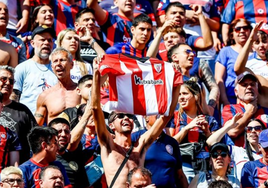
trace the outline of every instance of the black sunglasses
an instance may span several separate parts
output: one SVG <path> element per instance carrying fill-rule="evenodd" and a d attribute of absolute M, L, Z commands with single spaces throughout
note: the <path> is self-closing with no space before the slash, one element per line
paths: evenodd
<path fill-rule="evenodd" d="M 10 85 L 13 85 L 15 82 L 15 80 L 11 78 L 6 77 L 2 76 L 4 77 L 0 77 L 0 81 L 4 83 L 8 82 L 6 81 L 9 80 Z"/>
<path fill-rule="evenodd" d="M 219 153 L 215 151 L 216 152 L 211 153 L 211 157 L 215 159 L 219 156 L 220 156 L 224 158 L 227 156 L 227 152 L 223 151 L 222 151 Z"/>
<path fill-rule="evenodd" d="M 246 129 L 248 134 L 249 133 L 253 131 L 253 129 L 257 132 L 261 132 L 262 130 L 262 126 L 258 125 L 260 126 L 251 127 L 247 127 Z"/>
<path fill-rule="evenodd" d="M 117 113 L 114 119 L 118 118 L 121 119 L 123 119 L 126 115 L 129 119 L 133 119 L 135 117 L 131 114 L 118 113 L 118 115 Z"/>
<path fill-rule="evenodd" d="M 234 31 L 238 32 L 241 31 L 242 28 L 244 31 L 250 30 L 252 28 L 249 26 L 238 26 L 240 27 L 236 27 L 235 26 Z"/>

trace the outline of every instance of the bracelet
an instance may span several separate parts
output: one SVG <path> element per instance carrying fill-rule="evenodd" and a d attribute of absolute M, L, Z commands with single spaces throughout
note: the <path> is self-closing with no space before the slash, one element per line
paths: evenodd
<path fill-rule="evenodd" d="M 94 38 L 93 37 L 91 44 L 89 46 L 93 48 L 94 43 L 96 42 Z"/>

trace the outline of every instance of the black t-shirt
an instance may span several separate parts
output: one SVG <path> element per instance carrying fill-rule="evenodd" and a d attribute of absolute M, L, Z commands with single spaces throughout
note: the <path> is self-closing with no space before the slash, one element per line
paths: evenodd
<path fill-rule="evenodd" d="M 85 166 L 85 162 L 82 158 L 83 154 L 82 149 L 82 147 L 80 143 L 78 147 L 75 151 L 71 152 L 67 151 L 62 155 L 58 155 L 56 160 L 62 163 L 65 168 L 68 177 L 70 182 L 73 186 L 73 188 L 82 188 L 89 187 L 89 183 L 88 180 L 84 166 Z"/>
<path fill-rule="evenodd" d="M 96 51 L 91 47 L 90 46 L 89 44 L 85 42 L 81 42 L 81 47 L 80 54 L 83 60 L 91 64 L 92 66 L 93 59 L 98 56 L 97 55 Z M 110 46 L 109 44 L 103 41 L 95 39 L 98 44 L 102 47 L 105 52 Z"/>
<path fill-rule="evenodd" d="M 28 143 L 27 136 L 30 131 L 33 127 L 37 125 L 36 121 L 33 115 L 29 109 L 24 105 L 23 104 L 13 101 L 8 105 L 4 106 L 2 113 L 1 111 L 0 120 L 0 124 L 4 126 L 9 128 L 10 130 L 15 132 L 18 136 L 22 147 L 22 149 L 20 152 L 20 164 L 30 159 L 30 148 Z"/>

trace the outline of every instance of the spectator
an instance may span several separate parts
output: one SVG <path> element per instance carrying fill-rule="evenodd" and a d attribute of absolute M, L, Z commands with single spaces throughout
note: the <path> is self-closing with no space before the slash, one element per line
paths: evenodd
<path fill-rule="evenodd" d="M 168 56 L 169 62 L 171 62 L 182 71 L 183 76 L 184 80 L 189 80 L 191 76 L 197 78 L 198 82 L 201 87 L 202 96 L 204 100 L 202 101 L 203 113 L 211 115 L 211 116 L 215 114 L 215 109 L 220 96 L 219 89 L 214 78 L 213 79 L 213 74 L 207 63 L 203 61 L 199 62 L 199 60 L 194 56 L 196 55 L 187 44 L 180 43 L 170 48 L 168 52 Z M 209 92 L 208 106 L 205 99 L 205 90 L 203 86 L 204 84 Z"/>
<path fill-rule="evenodd" d="M 0 40 L 6 43 L 10 44 L 14 45 L 13 46 L 16 50 L 18 54 L 18 62 L 20 63 L 26 60 L 26 49 L 24 44 L 21 39 L 18 38 L 7 33 L 7 27 L 9 19 L 8 13 L 8 9 L 6 5 L 4 3 L 0 2 L 0 15 L 2 19 L 1 18 L 0 27 Z"/>
<path fill-rule="evenodd" d="M 10 66 L 14 68 L 18 65 L 18 54 L 15 48 L 10 44 L 4 42 L 0 40 L 0 53 L 1 55 L 0 60 L 0 64 L 2 65 L 6 65 Z"/>
<path fill-rule="evenodd" d="M 113 181 L 115 187 L 126 187 L 127 176 L 128 172 L 135 167 L 143 164 L 144 160 L 141 156 L 143 156 L 148 148 L 152 143 L 160 134 L 162 130 L 170 118 L 167 116 L 160 117 L 155 123 L 151 129 L 140 137 L 135 143 L 131 144 L 131 132 L 133 128 L 133 122 L 132 115 L 128 114 L 112 112 L 109 116 L 108 121 L 110 127 L 115 133 L 115 138 L 113 139 L 111 135 L 106 128 L 104 118 L 100 104 L 100 74 L 98 69 L 97 71 L 98 62 L 95 62 L 94 69 L 93 79 L 92 100 L 93 116 L 95 123 L 97 135 L 101 150 L 101 155 L 102 161 L 105 171 L 107 183 L 109 187 L 113 187 Z M 129 152 L 129 159 L 122 169 L 120 176 L 118 176 L 116 180 L 112 181 L 120 165 L 116 160 L 123 161 L 125 155 Z M 178 97 L 178 93 L 179 85 L 174 91 L 173 99 L 176 99 Z M 176 101 L 177 100 L 173 100 L 171 106 L 171 114 L 175 107 Z"/>
<path fill-rule="evenodd" d="M 204 172 L 199 172 L 194 178 L 189 186 L 191 188 L 207 188 L 210 183 L 216 180 L 222 180 L 227 181 L 231 184 L 233 188 L 240 188 L 240 183 L 237 177 L 233 176 L 229 174 L 230 172 L 231 155 L 230 153 L 227 145 L 222 143 L 217 143 L 213 145 L 212 145 L 210 149 L 211 161 L 212 167 L 212 171 L 209 176 Z"/>
<path fill-rule="evenodd" d="M 49 56 L 51 53 L 53 45 L 53 36 L 55 36 L 55 31 L 51 28 L 47 28 L 43 26 L 39 26 L 32 32 L 32 40 L 31 42 L 35 52 L 33 57 L 22 63 L 18 65 L 15 69 L 16 70 L 15 77 L 16 83 L 15 81 L 12 99 L 18 102 L 19 101 L 25 105 L 31 110 L 32 114 L 34 114 L 36 110 L 36 104 L 38 96 L 44 91 L 55 85 L 58 81 L 55 75 L 52 70 L 50 61 L 49 60 Z"/>
<path fill-rule="evenodd" d="M 188 188 L 188 183 L 185 175 L 182 170 L 182 161 L 178 142 L 173 138 L 169 136 L 163 131 L 157 139 L 153 143 L 148 149 L 146 153 L 144 166 L 152 172 L 152 181 L 156 186 L 158 188 L 167 188 L 165 187 L 174 188 L 180 187 L 183 188 Z M 145 116 L 146 128 L 149 130 L 157 119 L 157 115 L 150 116 Z M 141 130 L 131 134 L 132 140 L 138 138 L 134 138 L 146 132 L 148 130 Z"/>
<path fill-rule="evenodd" d="M 24 188 L 24 184 L 23 175 L 22 171 L 17 167 L 11 166 L 4 168 L 1 172 L 1 178 L 0 187 L 6 188 L 15 187 Z"/>
<path fill-rule="evenodd" d="M 229 34 L 234 36 L 233 37 L 234 42 L 235 43 L 230 46 L 224 47 L 220 52 L 216 60 L 215 73 L 215 78 L 218 85 L 219 86 L 221 95 L 220 94 L 220 99 L 223 106 L 230 104 L 236 104 L 237 99 L 234 92 L 235 82 L 236 75 L 234 71 L 234 64 L 239 53 L 241 52 L 242 48 L 245 44 L 249 36 L 251 28 L 250 24 L 247 20 L 243 19 L 236 19 L 231 23 L 230 28 Z"/>
<path fill-rule="evenodd" d="M 233 116 L 237 113 L 243 114 L 243 117 L 237 121 L 237 126 L 228 131 L 228 134 L 231 138 L 236 146 L 244 147 L 244 133 L 245 129 L 248 124 L 250 119 L 254 118 L 258 119 L 263 122 L 266 128 L 268 122 L 266 117 L 268 112 L 268 109 L 257 104 L 259 96 L 258 89 L 258 81 L 257 77 L 253 74 L 247 71 L 246 71 L 241 74 L 237 76 L 236 80 L 235 93 L 237 97 L 237 104 L 233 104 L 227 105 L 223 108 L 222 115 L 222 121 L 224 126 L 226 122 L 232 119 Z"/>
<path fill-rule="evenodd" d="M 268 34 L 266 33 L 262 30 L 260 30 L 261 27 L 263 22 L 259 22 L 261 23 L 256 24 L 249 37 L 249 38 L 241 51 L 241 53 L 239 54 L 235 63 L 234 70 L 236 74 L 240 74 L 245 71 L 248 70 L 248 71 L 252 71 L 254 74 L 259 75 L 267 79 L 268 79 L 268 69 L 267 62 L 266 53 L 268 50 Z M 252 59 L 248 61 L 248 58 L 249 52 L 252 47 L 255 52 Z"/>
<path fill-rule="evenodd" d="M 127 182 L 127 186 L 125 187 L 130 188 L 142 187 L 147 188 L 155 188 L 157 187 L 153 184 L 152 183 L 151 179 L 152 175 L 150 171 L 145 168 L 141 167 L 135 167 L 128 173 Z"/>
<path fill-rule="evenodd" d="M 40 183 L 40 188 L 64 188 L 64 178 L 60 170 L 57 166 L 49 165 L 41 170 L 40 174 L 40 178 L 39 185 Z"/>
<path fill-rule="evenodd" d="M 268 161 L 267 157 L 268 137 L 268 129 L 266 129 L 261 132 L 259 136 L 259 148 L 261 152 L 262 156 L 262 158 L 254 161 L 250 161 L 245 164 L 242 170 L 241 178 L 241 182 L 242 188 L 251 188 L 256 187 L 263 188 L 267 187 L 267 172 L 268 174 L 267 165 Z"/>
<path fill-rule="evenodd" d="M 131 30 L 132 36 L 133 36 L 131 41 L 126 43 L 122 42 L 118 43 L 111 47 L 106 50 L 106 54 L 116 54 L 123 53 L 134 56 L 139 57 L 146 57 L 147 50 L 148 48 L 147 44 L 150 38 L 152 31 L 152 21 L 149 16 L 148 16 L 144 14 L 140 14 L 134 18 L 132 23 Z"/>
<path fill-rule="evenodd" d="M 110 45 L 102 40 L 99 36 L 98 31 L 98 29 L 95 22 L 94 10 L 89 8 L 84 8 L 79 11 L 76 15 L 75 26 L 75 28 L 78 32 L 80 38 L 80 42 L 81 46 L 80 54 L 84 61 L 89 62 L 92 66 L 93 59 L 98 56 L 96 55 L 101 55 L 105 53 L 104 51 L 110 47 Z"/>
<path fill-rule="evenodd" d="M 1 171 L 1 170 L 10 165 L 18 166 L 19 164 L 19 150 L 21 150 L 21 146 L 17 135 L 12 131 L 0 124 L 1 137 L 0 142 L 0 173 Z M 3 102 L 2 104 L 3 96 L 1 92 L 0 94 L 0 112 L 2 112 L 3 106 Z"/>
<path fill-rule="evenodd" d="M 198 84 L 194 81 L 190 80 L 185 82 L 181 87 L 179 96 L 178 101 L 180 105 L 180 109 L 174 113 L 174 124 L 169 124 L 166 129 L 168 134 L 177 140 L 180 144 L 181 153 L 183 162 L 182 166 L 185 174 L 189 183 L 195 175 L 195 171 L 202 170 L 207 170 L 208 159 L 209 155 L 204 146 L 207 139 L 211 134 L 219 128 L 218 122 L 211 116 L 205 115 L 203 111 L 201 92 Z M 188 146 L 193 145 L 193 142 L 196 147 L 195 149 Z M 186 149 L 188 153 L 192 153 L 191 157 L 187 154 L 185 154 Z M 195 165 L 196 162 L 199 165 Z"/>
<path fill-rule="evenodd" d="M 53 71 L 58 79 L 58 83 L 52 87 L 40 94 L 37 100 L 37 107 L 35 115 L 38 125 L 42 125 L 49 122 L 58 115 L 65 109 L 70 107 L 74 107 L 80 103 L 80 96 L 76 92 L 77 84 L 72 81 L 70 75 L 70 71 L 73 66 L 73 60 L 72 56 L 69 51 L 63 48 L 57 48 L 51 53 L 50 57 Z M 56 102 L 55 99 L 59 99 Z"/>
<path fill-rule="evenodd" d="M 25 183 L 25 187 L 37 188 L 40 187 L 39 183 L 35 180 L 39 180 L 41 169 L 49 165 L 54 165 L 59 167 L 64 177 L 64 182 L 65 186 L 69 186 L 70 184 L 65 170 L 63 166 L 60 162 L 56 161 L 56 155 L 58 148 L 58 143 L 57 138 L 58 134 L 56 129 L 49 127 L 41 127 L 37 126 L 39 127 L 34 127 L 28 135 L 28 139 L 33 155 L 29 160 L 19 166 L 23 173 L 23 178 Z"/>
<path fill-rule="evenodd" d="M 90 111 L 89 104 L 83 117 L 72 131 L 70 133 L 70 124 L 66 119 L 62 118 L 56 118 L 51 121 L 47 126 L 54 128 L 58 131 L 58 154 L 56 160 L 62 163 L 65 168 L 68 177 L 71 184 L 74 188 L 85 188 L 89 186 L 88 180 L 84 166 L 85 166 L 85 161 L 81 159 L 83 155 L 82 148 L 79 144 L 82 137 L 90 115 L 91 115 Z"/>
<path fill-rule="evenodd" d="M 60 32 L 57 37 L 57 45 L 58 49 L 60 47 L 64 48 L 70 52 L 73 58 L 73 66 L 70 72 L 72 81 L 76 83 L 77 83 L 79 79 L 83 76 L 88 74 L 92 74 L 92 68 L 90 65 L 90 64 L 84 62 L 80 55 L 80 48 L 81 50 L 79 36 L 77 35 L 75 30 L 73 29 L 65 29 Z"/>
<path fill-rule="evenodd" d="M 15 82 L 14 77 L 14 70 L 12 67 L 6 66 L 0 66 L 0 91 L 3 95 L 3 100 L 2 102 L 4 106 L 0 116 L 0 124 L 10 129 L 10 130 L 15 132 L 18 136 L 21 144 L 22 150 L 20 150 L 20 160 L 19 164 L 21 164 L 30 158 L 30 149 L 27 140 L 27 135 L 33 127 L 37 125 L 35 119 L 32 114 L 30 110 L 24 105 L 20 103 L 14 101 L 10 99 L 11 94 L 12 94 L 14 82 Z"/>
<path fill-rule="evenodd" d="M 231 159 L 233 162 L 235 166 L 236 171 L 233 173 L 237 174 L 237 177 L 240 181 L 241 177 L 241 174 L 242 168 L 247 161 L 253 161 L 261 158 L 260 151 L 258 145 L 258 140 L 260 132 L 265 129 L 264 125 L 260 120 L 256 119 L 251 119 L 246 128 L 245 135 L 245 148 L 236 146 L 234 145 L 228 145 L 228 148 L 230 153 Z M 237 115 L 233 116 L 232 120 L 227 122 L 224 127 L 223 127 L 215 132 L 208 138 L 206 142 L 207 142 L 208 146 L 211 146 L 216 143 L 221 141 L 221 140 L 226 134 L 229 130 L 236 127 L 237 125 L 237 121 L 242 117 L 241 114 L 235 114 Z"/>
<path fill-rule="evenodd" d="M 228 36 L 228 31 L 232 28 L 231 26 L 231 22 L 232 22 L 236 19 L 245 19 L 247 20 L 253 25 L 263 20 L 265 24 L 266 23 L 268 22 L 268 17 L 266 9 L 267 5 L 265 0 L 255 0 L 251 1 L 247 0 L 229 0 L 229 2 L 225 8 L 221 18 L 222 26 L 222 38 L 225 45 L 227 45 L 227 43 L 230 38 L 229 34 Z"/>
<path fill-rule="evenodd" d="M 95 10 L 95 16 L 96 20 L 101 27 L 101 31 L 102 31 L 105 37 L 105 42 L 106 42 L 112 46 L 116 43 L 121 42 L 130 42 L 131 38 L 131 33 L 130 28 L 132 25 L 132 21 L 134 17 L 133 11 L 134 11 L 135 1 L 117 0 L 115 1 L 115 5 L 118 6 L 118 13 L 116 14 L 112 14 L 105 10 L 100 7 L 97 0 L 87 0 L 87 6 Z"/>

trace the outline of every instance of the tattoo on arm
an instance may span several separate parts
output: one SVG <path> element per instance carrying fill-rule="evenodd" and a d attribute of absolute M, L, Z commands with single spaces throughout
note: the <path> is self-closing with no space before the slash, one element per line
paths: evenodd
<path fill-rule="evenodd" d="M 44 115 L 37 113 L 35 113 L 34 116 L 38 118 L 44 118 Z"/>

